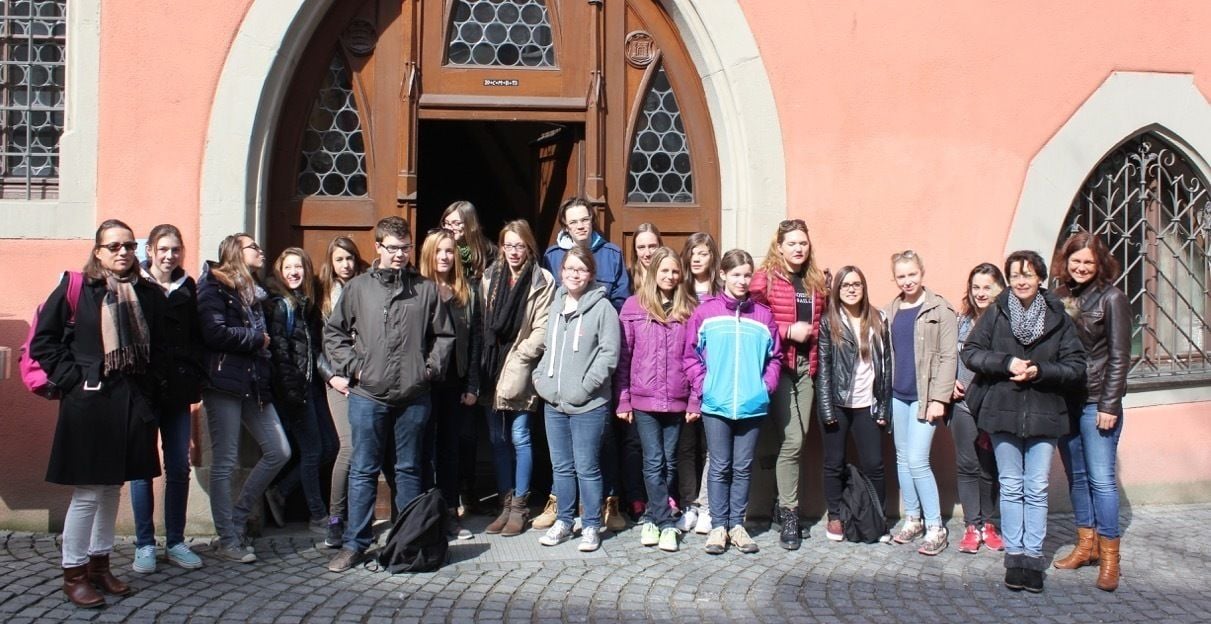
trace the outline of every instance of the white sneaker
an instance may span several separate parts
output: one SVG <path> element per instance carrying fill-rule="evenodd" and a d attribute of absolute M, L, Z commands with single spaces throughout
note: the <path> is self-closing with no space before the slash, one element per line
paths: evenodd
<path fill-rule="evenodd" d="M 691 506 L 684 510 L 681 517 L 678 520 L 676 524 L 676 528 L 683 533 L 687 533 L 695 529 L 699 516 L 696 508 Z"/>
<path fill-rule="evenodd" d="M 540 544 L 547 546 L 555 546 L 564 542 L 571 538 L 573 533 L 570 525 L 563 521 L 557 520 L 539 540 Z"/>
<path fill-rule="evenodd" d="M 704 510 L 698 515 L 694 530 L 695 533 L 705 535 L 710 533 L 713 527 L 709 511 Z"/>
<path fill-rule="evenodd" d="M 601 539 L 597 528 L 589 527 L 585 527 L 582 531 L 581 541 L 577 549 L 582 552 L 591 552 L 595 551 L 600 547 Z"/>

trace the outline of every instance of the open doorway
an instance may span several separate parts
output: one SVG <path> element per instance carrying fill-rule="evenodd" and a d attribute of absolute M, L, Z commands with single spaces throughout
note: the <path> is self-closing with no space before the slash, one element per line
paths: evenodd
<path fill-rule="evenodd" d="M 519 121 L 441 121 L 420 121 L 418 148 L 417 234 L 438 226 L 441 213 L 451 202 L 465 199 L 476 206 L 485 235 L 494 241 L 502 225 L 515 218 L 528 220 L 540 245 L 546 245 L 556 229 L 555 213 L 562 200 L 578 191 L 568 180 L 580 179 L 573 168 L 580 164 L 576 154 L 583 132 L 583 124 Z"/>

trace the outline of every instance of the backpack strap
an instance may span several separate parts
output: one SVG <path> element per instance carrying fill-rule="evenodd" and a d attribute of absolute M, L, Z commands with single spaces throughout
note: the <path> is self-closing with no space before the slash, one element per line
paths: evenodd
<path fill-rule="evenodd" d="M 68 279 L 67 298 L 70 312 L 68 320 L 68 323 L 74 325 L 76 317 L 83 284 L 83 273 L 76 271 L 67 271 L 66 274 Z"/>

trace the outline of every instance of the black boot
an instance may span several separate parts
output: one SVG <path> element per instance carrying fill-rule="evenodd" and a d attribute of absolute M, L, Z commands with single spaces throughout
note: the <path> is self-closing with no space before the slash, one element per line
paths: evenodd
<path fill-rule="evenodd" d="M 778 512 L 781 517 L 780 546 L 787 550 L 796 550 L 800 548 L 801 544 L 801 533 L 799 523 L 798 508 L 785 509 L 781 507 Z"/>
<path fill-rule="evenodd" d="M 1014 591 L 1021 591 L 1024 587 L 1023 573 L 1026 571 L 1022 568 L 1014 567 L 1005 568 L 1006 570 L 1004 582 L 1006 587 Z"/>

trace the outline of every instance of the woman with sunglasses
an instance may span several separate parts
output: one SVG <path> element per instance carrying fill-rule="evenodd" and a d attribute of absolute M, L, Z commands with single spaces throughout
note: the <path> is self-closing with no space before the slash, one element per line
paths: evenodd
<path fill-rule="evenodd" d="M 184 251 L 181 234 L 174 225 L 160 224 L 151 230 L 145 247 L 148 259 L 141 264 L 141 279 L 156 286 L 165 299 L 164 335 L 170 360 L 166 391 L 158 406 L 158 425 L 163 455 L 164 481 L 163 512 L 166 541 L 165 556 L 170 563 L 186 569 L 202 568 L 202 559 L 190 549 L 184 538 L 190 472 L 189 451 L 192 426 L 191 405 L 200 401 L 202 380 L 207 376 L 202 361 L 202 349 L 197 307 L 196 283 L 181 266 Z M 136 530 L 136 550 L 132 567 L 137 572 L 146 574 L 156 571 L 156 545 L 154 515 L 155 501 L 151 479 L 131 481 L 130 495 Z"/>
<path fill-rule="evenodd" d="M 125 481 L 153 478 L 161 474 L 156 449 L 156 413 L 166 363 L 163 338 L 164 295 L 147 280 L 140 278 L 133 231 L 120 220 L 105 220 L 96 231 L 94 246 L 81 276 L 65 276 L 40 309 L 28 355 L 39 364 L 61 400 L 50 455 L 46 481 L 74 487 L 63 526 L 62 544 L 63 592 L 78 607 L 93 608 L 106 605 L 102 593 L 124 596 L 132 593 L 132 588 L 112 575 L 109 564 L 121 487 Z"/>
<path fill-rule="evenodd" d="M 810 425 L 814 391 L 813 379 L 818 367 L 817 346 L 820 320 L 827 308 L 827 286 L 825 275 L 817 266 L 807 226 L 802 219 L 782 220 L 774 235 L 762 266 L 753 276 L 751 290 L 754 300 L 772 309 L 779 333 L 782 367 L 777 389 L 771 398 L 770 417 L 767 421 L 768 433 L 778 450 L 774 464 L 778 499 L 774 516 L 775 523 L 781 526 L 779 545 L 786 550 L 797 550 L 802 542 L 799 521 L 799 479 L 804 444 Z"/>
<path fill-rule="evenodd" d="M 202 337 L 207 351 L 209 382 L 202 392 L 212 449 L 210 484 L 211 511 L 219 543 L 213 551 L 220 558 L 243 563 L 255 563 L 257 556 L 246 534 L 246 521 L 277 474 L 291 457 L 290 447 L 273 403 L 271 342 L 262 306 L 268 296 L 253 274 L 264 267 L 265 255 L 250 234 L 238 233 L 224 238 L 219 247 L 219 262 L 206 262 L 199 283 L 198 303 Z M 262 455 L 245 479 L 238 497 L 232 497 L 232 474 L 237 463 L 241 428 L 246 429 L 258 444 Z"/>
<path fill-rule="evenodd" d="M 851 434 L 858 453 L 861 470 L 872 482 L 882 510 L 886 504 L 882 442 L 891 414 L 891 377 L 892 373 L 891 340 L 883 314 L 870 303 L 865 275 L 855 266 L 841 267 L 834 279 L 828 310 L 821 318 L 819 338 L 819 364 L 817 405 L 823 431 L 823 487 L 827 510 L 826 537 L 833 541 L 844 541 L 845 529 L 840 516 L 842 497 L 846 479 L 847 434 Z"/>
<path fill-rule="evenodd" d="M 422 276 L 436 283 L 439 297 L 446 303 L 455 331 L 455 342 L 453 358 L 443 379 L 432 386 L 433 411 L 427 425 L 425 451 L 429 458 L 425 463 L 427 475 L 432 475 L 450 510 L 451 523 L 449 535 L 457 539 L 472 539 L 472 533 L 461 525 L 458 514 L 460 450 L 459 434 L 467 427 L 480 392 L 479 364 L 483 339 L 481 318 L 482 308 L 478 289 L 472 288 L 464 271 L 454 232 L 443 227 L 430 231 L 422 245 L 419 264 Z"/>

